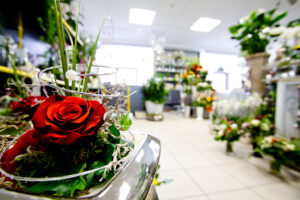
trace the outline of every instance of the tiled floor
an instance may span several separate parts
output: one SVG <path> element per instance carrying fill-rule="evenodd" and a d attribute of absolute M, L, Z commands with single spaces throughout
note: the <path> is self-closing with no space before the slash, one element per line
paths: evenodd
<path fill-rule="evenodd" d="M 248 156 L 251 151 L 251 146 L 247 144 L 245 140 L 234 144 L 234 150 L 237 156 L 228 156 L 224 153 L 226 144 L 214 141 L 213 137 L 210 133 L 210 122 L 206 120 L 202 121 L 182 117 L 175 113 L 165 113 L 165 120 L 161 122 L 153 122 L 135 119 L 133 125 L 133 129 L 151 134 L 159 138 L 162 144 L 162 148 L 160 164 L 161 166 L 160 173 L 161 179 L 172 179 L 172 182 L 157 187 L 157 192 L 159 196 L 160 200 L 259 200 L 300 200 L 300 173 L 286 169 L 282 169 L 282 177 L 280 178 L 274 176 L 269 173 L 269 161 L 265 159 L 249 158 Z"/>

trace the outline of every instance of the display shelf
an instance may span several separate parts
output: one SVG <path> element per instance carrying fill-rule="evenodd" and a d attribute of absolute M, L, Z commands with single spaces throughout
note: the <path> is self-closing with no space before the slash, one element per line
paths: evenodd
<path fill-rule="evenodd" d="M 182 81 L 179 77 L 184 73 L 186 68 L 186 64 L 192 61 L 197 60 L 198 60 L 200 55 L 199 52 L 195 51 L 182 50 L 176 49 L 165 49 L 165 50 L 164 54 L 156 55 L 155 56 L 155 74 L 160 74 L 163 76 L 163 80 L 167 83 L 171 83 L 175 84 Z"/>

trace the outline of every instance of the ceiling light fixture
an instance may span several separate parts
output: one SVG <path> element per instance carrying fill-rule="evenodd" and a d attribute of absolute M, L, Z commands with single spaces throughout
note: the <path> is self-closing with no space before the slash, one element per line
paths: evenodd
<path fill-rule="evenodd" d="M 130 8 L 129 13 L 129 23 L 134 24 L 145 25 L 149 26 L 153 24 L 152 23 L 156 14 L 156 12 L 151 10 L 135 8 Z"/>
<path fill-rule="evenodd" d="M 221 20 L 209 18 L 201 17 L 191 26 L 190 30 L 191 29 L 193 31 L 206 32 L 210 32 L 212 30 L 221 23 Z"/>

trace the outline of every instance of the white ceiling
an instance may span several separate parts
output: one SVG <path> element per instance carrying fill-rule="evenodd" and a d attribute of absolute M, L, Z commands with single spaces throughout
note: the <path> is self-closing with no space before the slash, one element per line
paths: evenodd
<path fill-rule="evenodd" d="M 190 50 L 199 50 L 204 49 L 208 51 L 227 53 L 239 53 L 237 42 L 230 39 L 230 35 L 228 31 L 228 27 L 237 23 L 240 18 L 247 15 L 253 10 L 261 8 L 270 9 L 274 8 L 278 0 L 83 0 L 83 5 L 82 10 L 84 17 L 83 23 L 84 25 L 83 29 L 92 34 L 96 35 L 103 19 L 109 15 L 112 19 L 112 23 L 106 23 L 103 33 L 104 43 L 111 43 L 124 44 L 145 45 L 150 46 L 150 38 L 152 34 L 165 37 L 165 47 L 178 48 Z M 156 11 L 156 16 L 151 26 L 134 25 L 128 23 L 129 12 L 129 8 L 142 8 Z M 222 20 L 221 24 L 209 33 L 194 32 L 189 30 L 191 26 L 199 17 L 209 17 Z M 300 0 L 297 0 L 295 4 L 291 5 L 288 0 L 281 0 L 280 11 L 289 11 L 289 15 L 281 22 L 286 23 L 295 19 L 300 18 Z"/>

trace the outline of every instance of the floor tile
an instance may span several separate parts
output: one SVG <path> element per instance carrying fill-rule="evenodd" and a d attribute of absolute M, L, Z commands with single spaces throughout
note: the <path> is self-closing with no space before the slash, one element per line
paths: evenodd
<path fill-rule="evenodd" d="M 182 169 L 182 167 L 179 163 L 174 157 L 174 156 L 167 152 L 166 148 L 161 154 L 160 161 L 160 170 L 162 171 L 171 170 L 175 170 Z"/>
<path fill-rule="evenodd" d="M 173 181 L 167 184 L 163 184 L 160 186 L 156 188 L 158 195 L 160 199 L 172 199 L 177 198 L 182 199 L 186 197 L 194 196 L 199 195 L 203 195 L 203 193 L 190 177 L 187 173 L 182 170 L 179 170 L 175 171 L 165 171 L 160 173 L 161 180 L 162 179 L 173 179 Z"/>
<path fill-rule="evenodd" d="M 212 193 L 229 191 L 239 189 L 245 188 L 245 186 L 239 182 L 219 167 L 211 167 L 207 168 L 204 168 L 187 170 L 188 172 L 191 176 L 205 193 L 211 194 Z"/>
<path fill-rule="evenodd" d="M 222 168 L 230 174 L 239 181 L 245 185 L 251 187 L 253 186 L 264 185 L 271 183 L 277 183 L 281 180 L 269 173 L 269 172 L 251 165 L 245 161 L 244 163 L 224 166 Z"/>
<path fill-rule="evenodd" d="M 209 198 L 212 200 L 263 200 L 263 198 L 262 198 L 254 192 L 248 189 L 244 190 L 241 190 L 228 192 L 217 194 L 209 195 Z"/>
<path fill-rule="evenodd" d="M 178 153 L 174 154 L 175 159 L 180 163 L 183 168 L 190 168 L 205 167 L 214 166 L 215 164 L 210 160 L 199 153 L 188 153 L 184 152 L 186 153 Z"/>
<path fill-rule="evenodd" d="M 225 142 L 224 144 L 224 148 L 222 151 L 221 149 L 217 151 L 203 152 L 204 157 L 205 156 L 217 164 L 222 165 L 226 164 L 230 164 L 239 163 L 244 161 L 245 160 L 237 156 L 230 156 L 226 155 L 225 150 Z"/>
<path fill-rule="evenodd" d="M 271 184 L 267 186 L 263 186 L 255 188 L 253 188 L 253 192 L 254 191 L 265 199 L 268 200 L 299 200 L 300 198 L 300 192 L 299 188 L 296 188 L 286 184 L 282 183 L 278 183 L 276 184 Z"/>
<path fill-rule="evenodd" d="M 199 196 L 197 197 L 185 198 L 181 200 L 209 200 L 209 198 L 205 196 Z"/>

